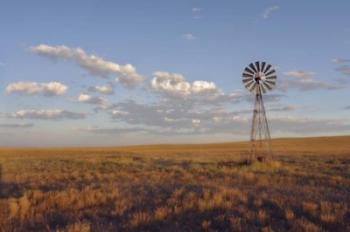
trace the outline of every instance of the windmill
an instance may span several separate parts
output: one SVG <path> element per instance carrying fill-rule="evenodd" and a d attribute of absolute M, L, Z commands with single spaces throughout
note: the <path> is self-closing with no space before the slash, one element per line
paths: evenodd
<path fill-rule="evenodd" d="M 256 159 L 260 161 L 272 160 L 271 138 L 263 100 L 263 94 L 270 90 L 275 86 L 277 77 L 276 72 L 271 65 L 264 62 L 257 61 L 257 62 L 249 64 L 244 70 L 243 75 L 243 83 L 246 88 L 251 92 L 255 93 L 255 100 L 252 120 L 251 135 L 250 134 L 251 145 L 250 162 Z"/>

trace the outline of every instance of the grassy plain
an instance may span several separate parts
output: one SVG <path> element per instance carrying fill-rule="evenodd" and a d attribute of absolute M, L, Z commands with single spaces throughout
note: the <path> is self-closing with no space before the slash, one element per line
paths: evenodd
<path fill-rule="evenodd" d="M 278 139 L 273 141 L 275 161 L 268 163 L 254 163 L 249 166 L 243 166 L 238 163 L 248 152 L 248 143 L 240 142 L 234 143 L 196 145 L 162 145 L 98 148 L 38 149 L 16 149 L 6 148 L 0 149 L 0 231 L 191 231 L 350 231 L 350 136 L 346 137 L 329 137 L 290 139 Z"/>

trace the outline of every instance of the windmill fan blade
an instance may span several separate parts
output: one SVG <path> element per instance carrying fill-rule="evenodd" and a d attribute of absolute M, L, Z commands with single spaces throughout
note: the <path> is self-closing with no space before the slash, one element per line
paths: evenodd
<path fill-rule="evenodd" d="M 251 91 L 251 86 L 252 86 L 254 82 L 253 81 L 246 84 L 245 85 L 246 88 L 250 91 Z"/>
<path fill-rule="evenodd" d="M 257 71 L 253 63 L 252 63 L 248 65 L 250 66 L 249 67 L 254 70 L 255 74 Z"/>
<path fill-rule="evenodd" d="M 253 80 L 252 78 L 247 78 L 242 80 L 244 84 L 245 83 L 246 83 L 250 81 L 254 81 Z"/>
<path fill-rule="evenodd" d="M 269 69 L 272 67 L 269 63 L 266 68 L 263 72 L 265 73 L 269 71 Z"/>
<path fill-rule="evenodd" d="M 253 74 L 245 73 L 243 73 L 242 76 L 245 77 L 249 77 L 253 78 Z"/>
<path fill-rule="evenodd" d="M 252 84 L 250 83 L 255 81 L 252 79 L 245 79 L 247 80 L 243 80 L 243 84 L 245 85 L 246 88 L 249 84 L 250 85 Z"/>
<path fill-rule="evenodd" d="M 254 83 L 250 88 L 249 90 L 252 92 L 253 91 L 256 89 L 257 84 L 255 81 Z"/>
<path fill-rule="evenodd" d="M 263 93 L 266 93 L 266 91 L 263 85 L 261 84 L 259 84 L 259 88 L 261 89 Z"/>
<path fill-rule="evenodd" d="M 267 83 L 273 86 L 276 84 L 275 81 L 267 80 L 265 80 L 265 83 Z"/>
<path fill-rule="evenodd" d="M 246 87 L 249 91 L 252 91 L 252 88 L 254 88 L 256 84 L 256 82 L 252 81 L 252 82 L 247 84 Z"/>
<path fill-rule="evenodd" d="M 267 76 L 266 79 L 268 80 L 272 80 L 272 79 L 276 80 L 277 78 L 277 76 L 273 75 L 275 76 Z"/>
<path fill-rule="evenodd" d="M 249 73 L 254 74 L 254 72 L 250 69 L 247 67 L 246 66 L 245 71 Z"/>
<path fill-rule="evenodd" d="M 266 65 L 266 62 L 262 62 L 261 70 L 263 73 Z"/>
<path fill-rule="evenodd" d="M 256 82 L 252 80 L 250 81 L 252 82 L 247 82 L 245 85 L 246 89 L 247 88 L 251 87 L 252 84 Z"/>
<path fill-rule="evenodd" d="M 257 72 L 260 72 L 260 62 L 258 60 L 256 63 L 255 61 L 256 69 L 257 67 Z"/>
<path fill-rule="evenodd" d="M 265 76 L 268 76 L 276 72 L 275 71 L 274 69 L 272 70 L 267 73 L 265 73 Z"/>
<path fill-rule="evenodd" d="M 266 82 L 262 82 L 263 86 L 269 90 L 272 90 L 272 87 Z"/>

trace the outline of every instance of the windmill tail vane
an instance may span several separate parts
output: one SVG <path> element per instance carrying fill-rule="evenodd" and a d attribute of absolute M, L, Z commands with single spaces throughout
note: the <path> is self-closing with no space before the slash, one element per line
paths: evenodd
<path fill-rule="evenodd" d="M 271 145 L 271 140 L 270 131 L 265 109 L 263 98 L 263 94 L 272 89 L 276 84 L 276 78 L 277 80 L 276 71 L 272 67 L 272 65 L 262 62 L 257 61 L 257 62 L 249 64 L 244 70 L 243 75 L 243 83 L 246 88 L 251 92 L 255 93 L 255 100 L 253 112 L 250 138 L 251 144 L 250 159 L 251 161 L 255 160 L 264 161 L 271 160 L 273 155 Z"/>

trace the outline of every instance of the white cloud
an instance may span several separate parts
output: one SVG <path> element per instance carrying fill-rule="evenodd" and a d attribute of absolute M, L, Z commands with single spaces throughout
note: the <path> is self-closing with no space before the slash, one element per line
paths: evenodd
<path fill-rule="evenodd" d="M 218 93 L 218 89 L 215 84 L 216 83 L 204 81 L 195 81 L 192 83 L 192 87 L 191 89 L 193 94 L 199 94 L 214 93 L 214 94 Z"/>
<path fill-rule="evenodd" d="M 82 119 L 86 117 L 86 115 L 82 113 L 78 113 L 64 110 L 56 109 L 47 109 L 45 110 L 21 110 L 16 112 L 11 115 L 11 117 L 15 118 L 24 119 L 36 119 L 49 120 L 70 119 Z"/>
<path fill-rule="evenodd" d="M 90 101 L 92 97 L 90 95 L 82 94 L 80 96 L 79 94 L 78 101 L 81 102 L 86 102 Z"/>
<path fill-rule="evenodd" d="M 200 119 L 192 119 L 192 122 L 193 126 L 199 126 L 199 125 L 201 121 Z"/>
<path fill-rule="evenodd" d="M 182 74 L 163 72 L 158 71 L 153 74 L 155 76 L 154 77 L 151 82 L 151 86 L 153 90 L 175 96 L 186 96 L 191 94 L 191 84 L 185 80 L 184 76 L 180 75 Z"/>
<path fill-rule="evenodd" d="M 265 19 L 269 18 L 271 14 L 275 11 L 279 10 L 280 7 L 276 5 L 272 6 L 271 6 L 265 9 L 262 15 L 262 18 Z"/>
<path fill-rule="evenodd" d="M 117 110 L 113 110 L 112 113 L 113 117 L 116 118 L 119 116 L 125 116 L 129 114 L 128 112 Z"/>
<path fill-rule="evenodd" d="M 319 89 L 337 89 L 341 87 L 335 84 L 332 84 L 317 80 L 314 78 L 315 74 L 315 72 L 300 71 L 289 71 L 283 73 L 287 78 L 282 80 L 281 85 L 280 83 L 281 88 L 287 89 L 290 88 L 294 88 L 305 91 Z"/>
<path fill-rule="evenodd" d="M 33 124 L 29 123 L 8 123 L 4 124 L 0 124 L 0 128 L 9 128 L 14 129 L 25 128 L 29 128 L 34 126 Z"/>
<path fill-rule="evenodd" d="M 101 85 L 89 87 L 89 89 L 88 90 L 92 92 L 97 92 L 103 94 L 110 95 L 114 93 L 114 88 L 112 84 L 109 84 L 105 85 Z"/>
<path fill-rule="evenodd" d="M 183 33 L 183 38 L 187 40 L 194 40 L 197 38 L 191 33 L 185 33 L 184 35 Z"/>
<path fill-rule="evenodd" d="M 289 72 L 284 72 L 284 75 L 291 77 L 293 77 L 303 79 L 308 79 L 312 78 L 315 74 L 315 72 L 299 71 L 287 71 Z"/>
<path fill-rule="evenodd" d="M 84 103 L 88 104 L 97 105 L 102 108 L 106 108 L 108 106 L 108 102 L 105 98 L 93 96 L 86 94 L 80 94 L 78 98 L 78 101 Z"/>
<path fill-rule="evenodd" d="M 332 59 L 332 62 L 338 64 L 349 63 L 350 61 L 350 59 L 340 58 L 336 58 Z"/>
<path fill-rule="evenodd" d="M 350 74 L 350 59 L 342 58 L 335 58 L 331 61 L 338 65 L 338 66 L 335 70 L 340 73 L 346 76 L 349 76 Z M 338 80 L 340 83 L 341 84 L 347 83 L 348 81 L 348 80 L 343 78 L 339 78 Z"/>
<path fill-rule="evenodd" d="M 185 98 L 191 96 L 200 96 L 198 95 L 216 97 L 223 92 L 216 87 L 215 83 L 199 80 L 191 83 L 187 81 L 183 75 L 175 73 L 162 72 L 158 71 L 153 74 L 153 78 L 151 82 L 151 87 L 154 91 L 168 95 L 166 96 Z"/>
<path fill-rule="evenodd" d="M 192 18 L 195 19 L 200 19 L 201 18 L 200 14 L 202 10 L 202 8 L 195 7 L 193 8 L 192 9 Z"/>
<path fill-rule="evenodd" d="M 111 75 L 117 75 L 120 83 L 129 88 L 134 87 L 143 82 L 143 77 L 139 74 L 137 72 L 134 66 L 130 64 L 122 65 L 106 60 L 98 56 L 94 55 L 90 55 L 86 53 L 83 49 L 79 48 L 70 48 L 66 46 L 50 46 L 45 44 L 41 44 L 33 47 L 31 49 L 34 53 L 48 57 L 58 59 L 63 59 L 74 62 L 92 74 L 104 77 Z"/>
<path fill-rule="evenodd" d="M 46 96 L 62 95 L 66 93 L 66 91 L 68 88 L 67 86 L 61 83 L 57 82 L 42 83 L 32 82 L 16 82 L 14 83 L 10 83 L 6 88 L 6 92 L 9 93 L 14 93 L 26 95 L 38 95 L 38 94 Z"/>
<path fill-rule="evenodd" d="M 343 65 L 341 66 L 336 68 L 336 72 L 337 71 L 345 75 L 350 75 L 350 66 L 348 65 Z"/>

